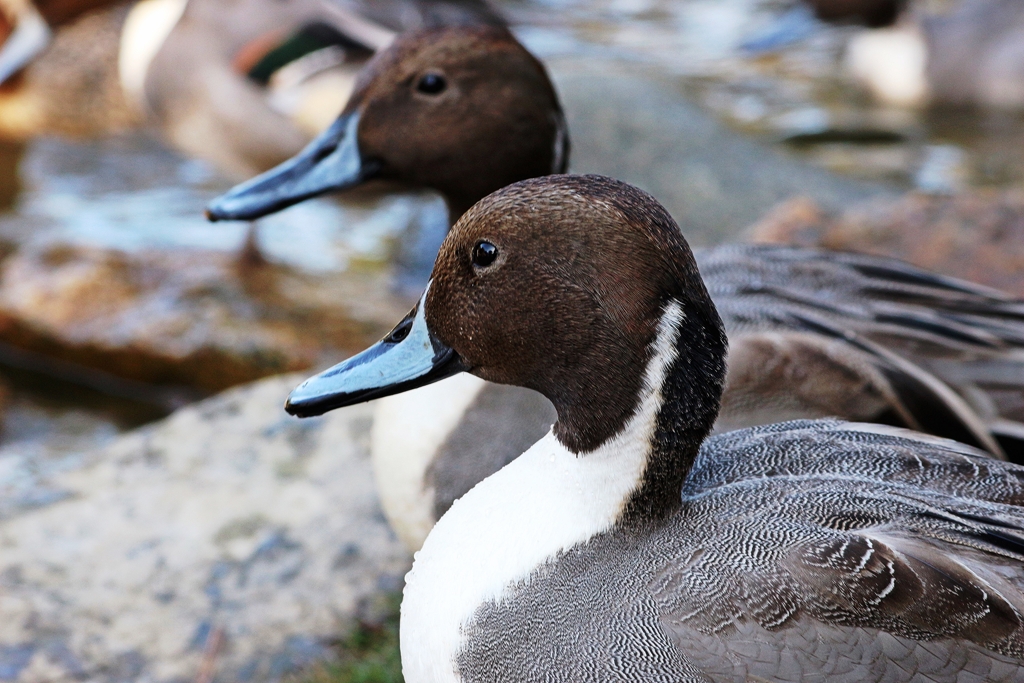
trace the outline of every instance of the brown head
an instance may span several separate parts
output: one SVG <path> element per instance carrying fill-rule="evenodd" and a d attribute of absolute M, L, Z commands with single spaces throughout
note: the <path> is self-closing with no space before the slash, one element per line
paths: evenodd
<path fill-rule="evenodd" d="M 377 179 L 439 191 L 447 199 L 453 219 L 489 193 L 518 180 L 564 171 L 569 151 L 562 110 L 544 68 L 506 29 L 490 26 L 458 26 L 405 33 L 367 65 L 346 108 L 336 122 L 295 158 L 236 188 L 211 203 L 207 213 L 213 219 L 252 219 L 328 191 L 350 188 Z"/>
<path fill-rule="evenodd" d="M 666 402 L 659 415 L 667 432 L 699 443 L 715 423 L 724 373 L 725 333 L 678 226 L 652 197 L 626 184 L 598 176 L 555 176 L 520 182 L 492 194 L 470 209 L 453 227 L 440 251 L 427 292 L 413 311 L 381 343 L 303 384 L 289 398 L 288 411 L 305 416 L 419 386 L 463 370 L 488 380 L 536 389 L 553 402 L 559 416 L 554 433 L 573 452 L 586 453 L 621 431 L 649 391 L 660 391 Z M 648 370 L 670 310 L 672 343 L 670 368 L 661 387 L 647 387 Z"/>

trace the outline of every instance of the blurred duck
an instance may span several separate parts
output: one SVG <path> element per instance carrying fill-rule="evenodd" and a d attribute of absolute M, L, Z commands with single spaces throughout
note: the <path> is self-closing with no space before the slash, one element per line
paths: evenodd
<path fill-rule="evenodd" d="M 171 144 L 188 154 L 212 162 L 222 170 L 242 177 L 263 171 L 297 153 L 316 134 L 322 131 L 345 103 L 359 69 L 374 52 L 388 45 L 398 29 L 452 22 L 501 22 L 485 3 L 473 0 L 392 0 L 360 6 L 333 0 L 145 0 L 133 3 L 71 2 L 31 5 L 26 0 L 15 30 L 0 52 L 0 76 L 20 73 L 0 90 L 0 136 L 18 139 L 44 133 L 94 135 L 116 132 L 146 123 L 156 125 Z M 45 16 L 61 4 L 60 22 L 78 20 L 51 33 Z M 18 26 L 35 36 L 35 41 L 16 40 Z M 105 3 L 113 7 L 76 16 Z"/>
<path fill-rule="evenodd" d="M 0 68 L 0 83 L 4 82 L 45 50 L 52 40 L 53 29 L 69 22 L 88 11 L 113 4 L 112 0 L 19 0 L 0 0 Z"/>
<path fill-rule="evenodd" d="M 865 32 L 853 38 L 848 47 L 847 62 L 852 72 L 881 103 L 904 107 L 919 107 L 931 104 L 970 105 L 1014 109 L 1024 108 L 1024 4 L 1018 0 L 962 0 L 946 13 L 930 13 L 925 9 L 909 12 L 892 28 Z"/>
<path fill-rule="evenodd" d="M 653 198 L 630 186 L 598 176 L 555 176 L 520 182 L 488 196 L 468 211 L 446 237 L 424 295 L 410 314 L 380 343 L 297 387 L 285 406 L 293 415 L 306 416 L 417 387 L 459 372 L 540 391 L 558 408 L 555 427 L 524 454 L 465 494 L 434 526 L 406 578 L 401 610 L 400 645 L 404 680 L 410 683 L 507 681 L 646 682 L 855 681 L 859 683 L 1018 683 L 1024 679 L 1024 468 L 995 460 L 970 447 L 906 430 L 831 420 L 779 423 L 712 436 L 725 378 L 726 331 L 677 224 Z"/>
<path fill-rule="evenodd" d="M 824 21 L 843 23 L 856 23 L 875 28 L 892 25 L 906 6 L 908 0 L 802 0 L 805 4 L 812 8 L 816 17 Z"/>
<path fill-rule="evenodd" d="M 776 17 L 770 25 L 744 40 L 740 47 L 750 53 L 774 52 L 788 45 L 812 36 L 820 26 L 819 21 L 845 25 L 850 24 L 878 28 L 892 25 L 906 8 L 908 0 L 796 0 L 789 10 Z"/>
<path fill-rule="evenodd" d="M 929 273 L 892 259 L 786 247 L 736 244 L 696 251 L 696 258 L 730 336 L 729 371 L 718 428 L 724 430 L 795 418 L 832 416 L 911 427 L 977 445 L 994 454 L 1024 455 L 1024 303 L 983 287 Z M 346 109 L 334 124 L 299 156 L 213 200 L 208 209 L 211 219 L 252 219 L 329 190 L 351 188 L 378 179 L 434 189 L 444 194 L 453 220 L 488 193 L 520 179 L 565 171 L 569 149 L 568 131 L 557 97 L 542 65 L 504 29 L 463 27 L 405 33 L 367 66 Z M 415 548 L 442 513 L 474 484 L 513 459 L 548 430 L 555 417 L 550 405 L 536 394 L 465 376 L 380 402 L 374 428 L 373 455 L 385 508 L 403 539 Z"/>

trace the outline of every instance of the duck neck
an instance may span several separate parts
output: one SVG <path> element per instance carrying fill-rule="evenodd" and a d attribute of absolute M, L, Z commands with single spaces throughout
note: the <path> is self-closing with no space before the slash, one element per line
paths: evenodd
<path fill-rule="evenodd" d="M 624 506 L 621 521 L 627 525 L 643 525 L 664 519 L 681 507 L 681 488 L 692 467 L 703 442 L 711 432 L 718 415 L 725 374 L 726 341 L 724 331 L 716 314 L 710 320 L 698 307 L 685 310 L 679 303 L 672 301 L 662 319 L 662 327 L 670 314 L 678 321 L 676 334 L 658 393 L 660 400 L 650 437 L 647 464 L 640 482 Z"/>
<path fill-rule="evenodd" d="M 636 459 L 635 484 L 624 497 L 616 522 L 621 527 L 643 529 L 659 523 L 674 513 L 681 505 L 680 491 L 704 440 L 710 433 L 717 417 L 725 371 L 725 337 L 716 315 L 708 316 L 701 307 L 688 306 L 672 298 L 664 308 L 655 338 L 649 349 L 649 359 L 633 410 L 622 429 L 591 453 L 581 453 L 580 458 L 613 456 Z"/>

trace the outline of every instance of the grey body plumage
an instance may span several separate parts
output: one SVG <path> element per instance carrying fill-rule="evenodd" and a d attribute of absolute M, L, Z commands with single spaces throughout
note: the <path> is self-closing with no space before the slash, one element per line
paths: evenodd
<path fill-rule="evenodd" d="M 467 628 L 457 667 L 463 681 L 695 681 L 1003 682 L 1024 681 L 1024 470 L 953 442 L 836 421 L 800 421 L 732 432 L 706 441 L 682 491 L 683 507 L 664 523 L 639 530 L 617 527 L 565 552 L 494 602 L 481 606 Z"/>

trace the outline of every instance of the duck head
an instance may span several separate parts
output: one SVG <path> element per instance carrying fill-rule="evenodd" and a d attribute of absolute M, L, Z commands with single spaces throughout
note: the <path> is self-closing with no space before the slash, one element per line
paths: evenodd
<path fill-rule="evenodd" d="M 696 430 L 701 440 L 715 422 L 724 374 L 725 333 L 687 245 L 671 217 L 652 197 L 624 183 L 597 176 L 558 175 L 518 182 L 485 198 L 458 220 L 442 246 L 426 291 L 415 309 L 380 343 L 300 385 L 288 398 L 287 411 L 305 417 L 420 386 L 464 370 L 490 381 L 538 390 L 554 404 L 558 417 L 554 432 L 563 445 L 578 453 L 591 451 L 621 430 L 645 397 L 656 391 L 679 412 L 671 418 L 671 430 Z M 657 354 L 671 354 L 666 382 L 652 387 L 647 368 Z M 669 348 L 656 348 L 666 325 L 671 326 Z"/>
<path fill-rule="evenodd" d="M 438 190 L 446 199 L 453 219 L 479 199 L 517 180 L 564 171 L 568 153 L 568 141 L 561 107 L 543 66 L 504 28 L 489 26 L 463 26 L 422 30 L 402 35 L 364 68 L 348 106 L 336 121 L 296 157 L 224 194 L 208 206 L 209 219 L 254 219 L 328 191 L 349 189 L 377 179 Z"/>

